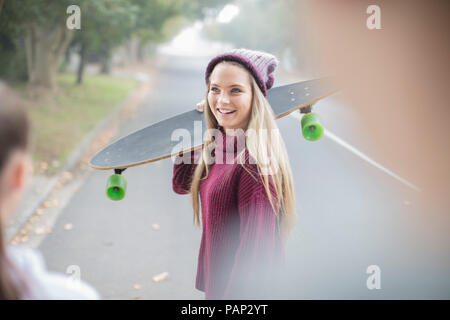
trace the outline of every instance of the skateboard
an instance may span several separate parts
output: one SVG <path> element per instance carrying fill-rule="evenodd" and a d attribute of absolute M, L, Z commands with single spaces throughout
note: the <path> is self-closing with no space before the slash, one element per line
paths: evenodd
<path fill-rule="evenodd" d="M 194 109 L 193 110 L 185 112 L 146 127 L 119 139 L 98 152 L 91 159 L 89 164 L 92 168 L 100 170 L 114 170 L 114 174 L 110 176 L 107 182 L 106 194 L 112 200 L 120 200 L 125 197 L 127 182 L 122 172 L 127 168 L 161 160 L 179 154 L 185 153 L 203 147 L 203 132 L 207 131 L 204 114 Z M 329 78 L 322 78 L 285 85 L 273 88 L 268 91 L 267 98 L 273 110 L 276 119 L 281 118 L 297 110 L 304 114 L 301 120 L 302 134 L 306 140 L 315 141 L 322 137 L 324 130 L 320 117 L 311 110 L 317 101 L 326 97 L 337 91 L 332 85 Z M 180 144 L 180 139 L 184 134 L 185 140 Z"/>

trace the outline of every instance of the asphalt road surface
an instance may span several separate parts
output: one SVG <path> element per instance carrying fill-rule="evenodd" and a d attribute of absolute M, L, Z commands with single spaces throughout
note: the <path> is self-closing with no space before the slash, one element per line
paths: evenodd
<path fill-rule="evenodd" d="M 421 199 L 420 194 L 358 157 L 327 137 L 313 143 L 302 139 L 299 120 L 289 116 L 278 121 L 291 161 L 296 192 L 298 223 L 295 233 L 287 248 L 288 272 L 282 295 L 273 298 L 304 299 L 371 299 L 450 298 L 450 283 L 449 224 L 448 213 L 432 210 Z M 174 194 L 171 187 L 172 159 L 128 169 L 125 173 L 128 183 L 127 198 L 116 203 L 105 197 L 105 183 L 111 172 L 91 170 L 60 216 L 52 232 L 44 239 L 39 248 L 43 253 L 50 269 L 66 273 L 68 266 L 75 265 L 80 268 L 81 278 L 96 287 L 104 299 L 204 299 L 204 294 L 194 288 L 201 229 L 193 226 L 190 196 Z M 204 72 L 208 58 L 169 57 L 154 83 L 153 91 L 139 108 L 136 115 L 122 126 L 119 137 L 150 124 L 195 107 L 195 103 L 202 99 L 205 93 Z M 363 132 L 363 127 L 336 95 L 317 103 L 317 110 L 322 116 L 328 130 L 370 154 L 370 150 L 358 132 Z M 159 282 L 152 281 L 152 276 L 168 271 L 168 278 Z M 367 282 L 377 276 L 379 288 L 369 289 Z M 68 231 L 62 226 L 71 222 L 73 229 Z M 159 224 L 160 230 L 154 230 L 151 224 Z M 278 78 L 274 86 L 284 83 Z"/>

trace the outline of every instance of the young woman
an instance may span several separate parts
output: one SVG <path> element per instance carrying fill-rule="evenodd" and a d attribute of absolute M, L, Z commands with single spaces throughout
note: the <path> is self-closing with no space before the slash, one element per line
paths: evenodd
<path fill-rule="evenodd" d="M 28 153 L 29 123 L 26 114 L 20 106 L 17 100 L 0 81 L 0 299 L 99 299 L 98 294 L 93 288 L 82 282 L 75 282 L 67 276 L 47 271 L 41 254 L 37 251 L 23 247 L 6 245 L 3 228 L 9 216 L 15 209 L 22 195 L 31 166 L 30 157 Z"/>
<path fill-rule="evenodd" d="M 238 49 L 215 57 L 208 63 L 206 75 L 207 92 L 205 102 L 205 114 L 208 130 L 203 148 L 186 155 L 178 156 L 174 165 L 173 176 L 173 190 L 180 194 L 191 193 L 193 203 L 194 223 L 200 225 L 200 202 L 202 214 L 202 236 L 197 268 L 196 288 L 205 292 L 206 299 L 234 299 L 273 298 L 276 285 L 280 280 L 284 258 L 284 243 L 296 220 L 294 194 L 291 170 L 286 150 L 275 121 L 272 109 L 265 97 L 273 82 L 273 73 L 278 63 L 275 57 L 267 53 L 242 49 Z"/>

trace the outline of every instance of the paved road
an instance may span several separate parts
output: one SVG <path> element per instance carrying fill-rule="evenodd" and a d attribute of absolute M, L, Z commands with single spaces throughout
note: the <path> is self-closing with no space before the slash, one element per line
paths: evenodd
<path fill-rule="evenodd" d="M 289 271 L 282 298 L 309 299 L 450 298 L 450 285 L 449 224 L 448 213 L 432 209 L 422 202 L 418 193 L 365 162 L 327 137 L 316 143 L 306 142 L 301 136 L 299 122 L 291 116 L 278 121 L 289 152 L 295 182 L 299 223 L 296 231 L 287 248 Z M 50 269 L 65 272 L 69 265 L 78 265 L 81 269 L 81 278 L 95 285 L 104 299 L 203 299 L 203 294 L 194 288 L 197 257 L 201 231 L 192 225 L 192 215 L 189 197 L 176 195 L 171 188 L 172 162 L 167 159 L 156 163 L 130 169 L 125 173 L 129 184 L 126 198 L 119 202 L 111 202 L 104 194 L 105 183 L 110 172 L 92 171 L 61 214 L 53 230 L 40 245 Z M 170 57 L 155 82 L 154 91 L 138 110 L 136 117 L 125 123 L 119 135 L 124 135 L 152 123 L 193 107 L 204 95 L 203 71 L 207 60 L 198 58 L 182 58 Z M 364 129 L 336 96 L 320 103 L 320 112 L 329 130 L 368 152 L 362 136 L 354 133 Z M 377 265 L 381 273 L 381 289 L 368 290 L 366 283 L 369 274 L 365 272 L 370 265 Z M 169 271 L 167 280 L 156 283 L 152 281 L 153 275 Z M 71 222 L 73 229 L 68 231 L 62 226 Z M 161 226 L 156 232 L 151 226 L 155 223 Z"/>

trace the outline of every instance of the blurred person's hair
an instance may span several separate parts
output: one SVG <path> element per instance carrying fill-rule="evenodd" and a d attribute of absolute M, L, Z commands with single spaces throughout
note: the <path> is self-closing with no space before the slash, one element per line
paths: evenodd
<path fill-rule="evenodd" d="M 29 131 L 30 126 L 28 117 L 18 97 L 0 81 L 0 182 L 5 173 L 4 171 L 12 154 L 16 150 L 21 151 L 27 151 L 29 143 Z M 26 284 L 22 277 L 14 270 L 14 267 L 8 258 L 6 251 L 6 238 L 4 237 L 3 220 L 0 218 L 0 299 L 20 299 L 23 295 L 27 288 Z M 0 184 L 0 210 L 2 210 L 1 202 L 6 195 L 7 190 L 3 190 Z M 6 217 L 5 212 L 0 212 L 2 218 Z"/>
<path fill-rule="evenodd" d="M 248 134 L 246 138 L 246 144 L 249 154 L 255 162 L 258 172 L 262 178 L 265 190 L 271 205 L 275 212 L 280 223 L 280 235 L 283 240 L 287 239 L 296 222 L 294 189 L 290 164 L 285 145 L 275 120 L 272 108 L 262 92 L 254 78 L 247 69 L 237 62 L 229 61 L 224 61 L 219 64 L 225 63 L 237 66 L 246 71 L 250 79 L 253 94 L 252 98 L 250 119 L 247 130 Z M 192 198 L 195 224 L 200 226 L 199 207 L 199 190 L 200 182 L 208 177 L 209 171 L 208 164 L 212 164 L 210 151 L 215 148 L 215 140 L 211 129 L 218 129 L 219 125 L 210 108 L 208 100 L 208 94 L 210 87 L 210 80 L 208 80 L 205 103 L 205 115 L 207 126 L 207 134 L 201 158 L 194 172 L 190 191 Z M 240 152 L 238 163 L 242 164 L 244 169 L 252 173 L 245 168 L 245 149 Z M 270 189 L 270 182 L 272 182 L 276 196 L 275 203 Z M 270 174 L 267 174 L 267 160 L 269 160 Z"/>

